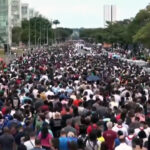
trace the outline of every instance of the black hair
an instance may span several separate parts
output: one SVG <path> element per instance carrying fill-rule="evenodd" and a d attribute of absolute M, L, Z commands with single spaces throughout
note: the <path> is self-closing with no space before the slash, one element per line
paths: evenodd
<path fill-rule="evenodd" d="M 102 142 L 101 145 L 101 150 L 108 150 L 108 146 L 106 142 Z"/>
<path fill-rule="evenodd" d="M 95 142 L 97 139 L 97 134 L 96 130 L 92 130 L 89 135 L 89 137 L 90 141 Z"/>
<path fill-rule="evenodd" d="M 47 125 L 43 125 L 41 132 L 42 138 L 43 139 L 45 139 L 47 137 L 48 133 L 48 129 Z"/>
<path fill-rule="evenodd" d="M 100 129 L 98 129 L 97 132 L 97 137 L 101 137 L 102 133 Z"/>
<path fill-rule="evenodd" d="M 41 140 L 38 138 L 36 138 L 35 141 L 35 145 L 41 145 Z"/>
<path fill-rule="evenodd" d="M 80 128 L 79 133 L 82 134 L 86 134 L 86 129 L 87 129 L 86 125 L 81 125 Z"/>
<path fill-rule="evenodd" d="M 143 143 L 142 139 L 138 138 L 134 138 L 132 141 L 132 147 L 135 148 L 137 144 L 138 145 L 139 145 L 141 149 L 143 147 Z"/>

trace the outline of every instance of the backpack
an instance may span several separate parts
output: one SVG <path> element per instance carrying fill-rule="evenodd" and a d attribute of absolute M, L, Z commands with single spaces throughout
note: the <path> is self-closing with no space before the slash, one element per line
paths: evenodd
<path fill-rule="evenodd" d="M 138 134 L 139 138 L 143 139 L 147 137 L 147 136 L 144 130 L 142 128 Z"/>
<path fill-rule="evenodd" d="M 96 143 L 93 143 L 92 141 L 92 145 L 90 140 L 87 140 L 87 144 L 86 145 L 88 150 L 98 150 L 98 146 L 99 147 L 97 143 L 97 140 Z"/>
<path fill-rule="evenodd" d="M 85 148 L 86 147 L 86 143 L 88 139 L 87 135 L 80 135 L 78 138 L 78 145 L 82 146 L 82 148 Z"/>

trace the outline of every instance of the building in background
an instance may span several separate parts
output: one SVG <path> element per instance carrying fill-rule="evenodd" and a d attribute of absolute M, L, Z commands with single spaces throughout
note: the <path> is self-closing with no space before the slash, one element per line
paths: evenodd
<path fill-rule="evenodd" d="M 30 8 L 29 11 L 29 17 L 30 19 L 35 17 L 35 13 L 34 9 Z"/>
<path fill-rule="evenodd" d="M 22 20 L 29 20 L 29 4 L 26 3 L 22 3 L 21 10 L 22 16 Z"/>
<path fill-rule="evenodd" d="M 107 27 L 107 22 L 111 22 L 112 23 L 116 21 L 117 19 L 116 20 L 117 10 L 115 5 L 104 5 L 104 27 Z"/>
<path fill-rule="evenodd" d="M 21 0 L 12 0 L 11 5 L 11 12 L 12 18 L 11 16 L 12 20 L 12 27 L 21 27 Z"/>
<path fill-rule="evenodd" d="M 34 14 L 35 17 L 40 17 L 41 16 L 39 12 L 37 11 L 35 11 Z"/>
<path fill-rule="evenodd" d="M 7 44 L 11 45 L 12 41 L 12 34 L 11 29 L 12 31 L 11 22 L 11 0 L 0 0 L 0 45 L 2 46 L 3 44 Z"/>

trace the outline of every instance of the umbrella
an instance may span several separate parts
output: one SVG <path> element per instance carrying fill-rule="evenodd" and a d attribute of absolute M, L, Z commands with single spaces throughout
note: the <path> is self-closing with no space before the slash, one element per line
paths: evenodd
<path fill-rule="evenodd" d="M 121 57 L 119 55 L 115 54 L 114 53 L 113 58 L 119 59 Z"/>
<path fill-rule="evenodd" d="M 101 79 L 99 77 L 94 75 L 91 75 L 87 77 L 86 80 L 89 81 L 99 81 Z"/>

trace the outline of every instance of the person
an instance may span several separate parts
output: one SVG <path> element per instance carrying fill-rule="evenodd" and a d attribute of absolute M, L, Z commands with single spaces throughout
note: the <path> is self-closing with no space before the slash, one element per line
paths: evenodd
<path fill-rule="evenodd" d="M 102 132 L 99 128 L 97 131 L 97 137 L 98 141 L 102 143 L 103 142 L 105 142 L 105 140 L 103 136 L 102 137 Z"/>
<path fill-rule="evenodd" d="M 135 138 L 134 129 L 130 128 L 132 129 L 129 129 L 129 134 L 125 139 L 127 144 L 132 147 L 132 140 Z"/>
<path fill-rule="evenodd" d="M 98 119 L 98 115 L 96 114 L 92 114 L 91 119 L 91 123 L 87 128 L 87 134 L 90 134 L 93 130 L 97 130 L 97 127 L 98 129 L 96 122 L 97 124 Z"/>
<path fill-rule="evenodd" d="M 123 135 L 123 132 L 122 131 L 118 131 L 117 135 L 119 136 L 115 139 L 115 147 L 119 146 L 120 145 L 120 141 L 119 137 Z"/>
<path fill-rule="evenodd" d="M 73 141 L 69 142 L 68 146 L 69 144 L 68 148 L 69 146 L 69 150 L 78 150 L 78 146 L 76 142 Z"/>
<path fill-rule="evenodd" d="M 132 150 L 132 148 L 125 143 L 125 136 L 123 135 L 119 137 L 120 143 L 121 144 L 114 149 L 117 150 L 124 150 L 122 149 L 127 150 Z"/>
<path fill-rule="evenodd" d="M 103 136 L 108 146 L 108 150 L 113 150 L 114 148 L 114 142 L 117 137 L 117 133 L 112 130 L 112 126 L 113 126 L 112 122 L 107 122 L 107 126 L 108 130 L 103 133 Z"/>
<path fill-rule="evenodd" d="M 68 138 L 66 137 L 66 133 L 64 129 L 62 129 L 60 133 L 59 142 L 59 150 L 68 150 L 69 149 L 68 146 Z"/>
<path fill-rule="evenodd" d="M 86 143 L 86 149 L 89 150 L 100 150 L 101 144 L 97 139 L 97 137 L 96 130 L 94 130 L 90 132 L 89 137 L 89 138 Z"/>
<path fill-rule="evenodd" d="M 10 134 L 10 130 L 6 127 L 4 127 L 4 135 L 3 133 L 0 137 L 0 149 L 3 150 L 15 150 L 16 147 L 14 137 Z"/>
<path fill-rule="evenodd" d="M 80 128 L 79 132 L 78 141 L 79 148 L 85 148 L 87 139 L 88 139 L 88 137 L 86 133 L 86 126 L 85 125 L 81 125 Z"/>
<path fill-rule="evenodd" d="M 34 148 L 35 144 L 35 133 L 32 131 L 29 136 L 29 139 L 28 140 L 24 142 L 25 147 L 26 145 L 27 150 L 29 150 L 33 148 Z"/>
<path fill-rule="evenodd" d="M 43 126 L 40 133 L 39 133 L 38 137 L 41 141 L 42 147 L 47 150 L 50 150 L 51 149 L 51 145 L 52 135 L 49 133 L 48 128 L 46 123 L 44 126 L 43 124 Z"/>
<path fill-rule="evenodd" d="M 61 128 L 62 128 L 62 120 L 60 114 L 61 113 L 56 112 L 55 115 L 55 117 L 51 119 L 50 123 L 54 136 L 55 137 L 59 137 Z"/>
<path fill-rule="evenodd" d="M 107 146 L 106 142 L 102 142 L 101 145 L 101 150 L 108 150 L 108 144 Z"/>
<path fill-rule="evenodd" d="M 59 150 L 59 139 L 57 138 L 53 138 L 52 141 L 52 150 Z"/>
<path fill-rule="evenodd" d="M 34 148 L 30 149 L 33 150 L 46 150 L 42 148 L 41 141 L 40 139 L 36 138 L 35 140 L 35 144 Z"/>
<path fill-rule="evenodd" d="M 124 127 L 121 119 L 120 120 L 119 118 L 118 123 L 111 129 L 117 133 L 118 131 L 122 131 L 124 135 L 124 136 L 128 136 L 128 132 L 126 127 Z"/>
<path fill-rule="evenodd" d="M 24 131 L 23 126 L 19 126 L 18 129 L 18 131 L 15 137 L 15 141 L 17 145 L 20 145 L 21 144 L 21 140 L 25 135 Z"/>
<path fill-rule="evenodd" d="M 72 114 L 70 114 L 70 108 L 67 107 L 66 110 L 66 114 L 62 115 L 62 125 L 64 128 L 67 124 L 67 120 L 71 119 L 72 118 Z"/>
<path fill-rule="evenodd" d="M 17 150 L 27 150 L 26 146 L 25 145 L 21 143 L 21 144 L 17 146 Z"/>
<path fill-rule="evenodd" d="M 135 137 L 132 142 L 132 146 L 133 150 L 142 150 L 143 148 L 143 143 L 142 139 Z M 148 148 L 148 150 L 149 150 L 149 149 Z"/>
<path fill-rule="evenodd" d="M 70 131 L 73 132 L 76 136 L 77 134 L 77 133 L 76 129 L 72 127 L 72 120 L 70 119 L 69 118 L 66 122 L 67 125 L 66 126 L 64 129 L 64 130 L 66 133 L 67 135 Z"/>

